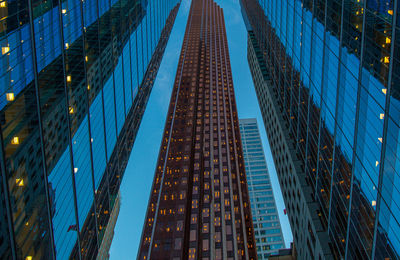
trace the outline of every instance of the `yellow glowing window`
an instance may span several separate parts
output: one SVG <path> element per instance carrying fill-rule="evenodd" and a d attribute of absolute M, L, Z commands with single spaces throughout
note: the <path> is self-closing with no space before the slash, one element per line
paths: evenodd
<path fill-rule="evenodd" d="M 88 56 L 85 56 L 85 60 L 87 63 L 88 59 Z"/>
<path fill-rule="evenodd" d="M 378 139 L 382 144 L 382 137 L 379 137 Z"/>
<path fill-rule="evenodd" d="M 32 260 L 34 258 L 32 256 L 28 256 L 24 259 L 27 260 Z"/>
<path fill-rule="evenodd" d="M 374 199 L 372 202 L 372 206 L 376 206 L 376 201 Z"/>
<path fill-rule="evenodd" d="M 3 55 L 8 53 L 10 49 L 8 46 L 4 46 L 6 47 L 2 47 L 2 53 Z"/>
<path fill-rule="evenodd" d="M 385 88 L 383 88 L 382 91 L 385 95 L 387 93 L 387 89 Z"/>
<path fill-rule="evenodd" d="M 16 181 L 16 185 L 21 187 L 24 186 L 24 180 L 19 178 L 17 178 Z"/>
<path fill-rule="evenodd" d="M 6 2 L 5 1 L 0 3 L 0 7 L 6 7 Z"/>
<path fill-rule="evenodd" d="M 19 137 L 16 136 L 12 138 L 14 139 L 11 140 L 11 144 L 12 144 L 16 145 L 20 143 L 19 141 Z"/>
<path fill-rule="evenodd" d="M 380 113 L 380 119 L 384 119 L 384 114 L 382 113 Z"/>
<path fill-rule="evenodd" d="M 70 75 L 68 75 L 67 78 L 67 82 L 71 82 L 72 79 Z"/>
<path fill-rule="evenodd" d="M 74 109 L 71 105 L 69 108 L 69 113 L 72 114 L 74 113 Z"/>
<path fill-rule="evenodd" d="M 377 160 L 375 164 L 377 167 L 379 163 Z"/>
<path fill-rule="evenodd" d="M 7 101 L 13 101 L 15 98 L 14 93 L 6 93 L 6 97 Z"/>
<path fill-rule="evenodd" d="M 386 42 L 385 40 L 386 44 L 387 44 L 391 43 L 391 39 L 388 37 L 386 37 Z"/>
<path fill-rule="evenodd" d="M 385 56 L 387 57 L 384 57 L 384 63 L 389 63 L 390 59 L 389 60 L 389 56 Z"/>
<path fill-rule="evenodd" d="M 388 10 L 388 14 L 393 15 L 393 10 Z"/>

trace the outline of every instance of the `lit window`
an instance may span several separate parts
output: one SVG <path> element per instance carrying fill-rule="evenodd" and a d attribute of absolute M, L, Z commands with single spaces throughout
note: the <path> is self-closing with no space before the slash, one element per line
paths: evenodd
<path fill-rule="evenodd" d="M 19 137 L 16 136 L 12 138 L 14 139 L 11 140 L 11 144 L 12 144 L 16 145 L 20 143 L 19 141 Z"/>
<path fill-rule="evenodd" d="M 391 43 L 391 39 L 388 37 L 386 37 L 386 42 L 385 40 L 386 44 L 390 44 Z"/>
<path fill-rule="evenodd" d="M 380 119 L 384 119 L 384 114 L 382 112 L 380 115 Z"/>
<path fill-rule="evenodd" d="M 13 101 L 15 98 L 14 93 L 6 93 L 6 97 L 7 101 Z"/>
<path fill-rule="evenodd" d="M 69 108 L 69 114 L 73 114 L 74 113 L 74 109 L 71 105 Z"/>
<path fill-rule="evenodd" d="M 393 15 L 393 10 L 388 10 L 388 14 L 391 15 Z"/>
<path fill-rule="evenodd" d="M 387 89 L 385 88 L 383 88 L 382 91 L 385 95 L 387 93 Z"/>
<path fill-rule="evenodd" d="M 27 260 L 32 260 L 34 258 L 32 256 L 28 256 L 24 259 Z"/>
<path fill-rule="evenodd" d="M 385 64 L 389 63 L 390 59 L 389 60 L 389 56 L 385 56 L 387 57 L 384 57 L 384 63 L 387 63 Z"/>
<path fill-rule="evenodd" d="M 375 164 L 377 165 L 375 166 L 378 166 L 379 162 L 377 160 Z"/>
<path fill-rule="evenodd" d="M 374 199 L 372 202 L 372 206 L 376 206 L 376 201 Z"/>
<path fill-rule="evenodd" d="M 382 137 L 379 137 L 378 139 L 382 144 Z"/>
<path fill-rule="evenodd" d="M 2 48 L 2 54 L 4 55 L 8 53 L 10 48 L 7 46 L 3 47 Z"/>
<path fill-rule="evenodd" d="M 78 168 L 75 167 L 74 169 L 74 173 L 77 173 L 78 172 Z"/>
<path fill-rule="evenodd" d="M 24 186 L 24 180 L 21 178 L 17 178 L 16 181 L 16 185 L 20 187 Z"/>
<path fill-rule="evenodd" d="M 71 82 L 71 76 L 69 74 L 67 77 L 67 82 Z"/>

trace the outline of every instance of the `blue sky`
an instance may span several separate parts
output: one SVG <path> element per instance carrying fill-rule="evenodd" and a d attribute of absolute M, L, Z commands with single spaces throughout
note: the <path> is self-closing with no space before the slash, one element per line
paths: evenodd
<path fill-rule="evenodd" d="M 115 233 L 110 250 L 111 259 L 135 259 L 136 257 L 151 187 L 155 169 L 171 93 L 176 71 L 190 5 L 190 0 L 182 0 L 181 5 L 156 79 L 127 167 L 121 187 L 121 208 L 115 229 Z M 273 161 L 254 88 L 247 60 L 247 34 L 240 10 L 239 0 L 214 0 L 223 8 L 225 19 L 235 92 L 239 118 L 257 118 L 260 129 L 262 140 L 276 200 L 286 246 L 289 247 L 292 237 L 287 217 L 283 213 L 284 205 Z"/>

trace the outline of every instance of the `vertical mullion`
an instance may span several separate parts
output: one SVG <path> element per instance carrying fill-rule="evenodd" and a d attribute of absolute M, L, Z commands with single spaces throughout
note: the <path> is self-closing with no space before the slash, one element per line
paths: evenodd
<path fill-rule="evenodd" d="M 81 17 L 81 22 L 82 44 L 83 58 L 85 81 L 85 92 L 87 114 L 88 124 L 88 132 L 89 144 L 90 154 L 91 176 L 92 183 L 93 199 L 93 208 L 94 214 L 95 228 L 96 240 L 97 248 L 101 248 L 100 247 L 98 239 L 99 238 L 98 231 L 97 227 L 98 227 L 97 221 L 96 202 L 96 189 L 94 173 L 93 150 L 92 146 L 91 125 L 90 116 L 89 93 L 87 73 L 86 58 L 86 52 L 85 48 L 86 42 L 86 36 L 85 25 L 83 5 L 82 1 L 79 1 L 80 5 Z M 97 21 L 99 18 L 97 15 Z M 100 52 L 100 48 L 98 51 Z"/>
<path fill-rule="evenodd" d="M 350 232 L 351 219 L 353 195 L 354 180 L 355 168 L 355 163 L 357 142 L 358 138 L 357 137 L 359 121 L 360 99 L 360 94 L 362 86 L 361 87 L 362 75 L 362 66 L 364 57 L 365 37 L 365 33 L 366 15 L 367 11 L 366 4 L 367 0 L 364 0 L 363 7 L 364 12 L 363 13 L 363 22 L 362 27 L 363 29 L 361 43 L 360 65 L 359 66 L 358 81 L 357 92 L 356 107 L 355 128 L 353 142 L 353 147 L 351 176 L 350 195 L 348 208 L 349 208 L 347 223 L 347 229 L 345 251 L 345 259 L 347 259 L 348 255 L 349 240 Z"/>
<path fill-rule="evenodd" d="M 373 240 L 371 254 L 371 258 L 374 259 L 375 257 L 376 244 L 377 234 L 377 230 L 379 222 L 380 208 L 382 197 L 382 190 L 385 159 L 387 139 L 388 123 L 389 119 L 390 99 L 392 86 L 393 75 L 394 51 L 396 39 L 396 27 L 398 8 L 398 1 L 394 1 L 394 11 L 392 23 L 392 41 L 390 53 L 390 60 L 388 76 L 388 81 L 386 98 L 385 103 L 383 134 L 382 138 L 383 142 L 382 146 L 380 162 L 378 187 L 377 198 L 377 204 L 376 208 L 374 229 Z"/>
<path fill-rule="evenodd" d="M 36 53 L 35 34 L 34 30 L 33 9 L 31 0 L 28 0 L 29 16 L 29 20 L 31 40 L 32 57 L 33 61 L 32 62 L 33 66 L 34 78 L 35 91 L 36 101 L 36 107 L 38 115 L 38 121 L 40 141 L 41 152 L 43 167 L 43 176 L 45 191 L 46 201 L 46 205 L 48 218 L 51 252 L 53 259 L 56 259 L 55 249 L 53 228 L 52 223 L 52 215 L 50 209 L 50 200 L 48 188 L 47 169 L 44 144 L 43 129 L 41 114 L 40 96 L 38 82 L 37 60 Z M 11 247 L 15 246 L 15 241 L 13 241 Z"/>
<path fill-rule="evenodd" d="M 68 134 L 68 142 L 70 158 L 71 171 L 70 171 L 72 182 L 73 190 L 75 215 L 77 238 L 78 255 L 78 259 L 81 259 L 81 248 L 79 230 L 80 230 L 79 223 L 76 186 L 74 172 L 74 165 L 72 145 L 71 125 L 68 108 L 69 106 L 69 101 L 67 85 L 66 78 L 66 73 L 65 62 L 66 58 L 64 42 L 64 34 L 62 14 L 62 4 L 61 0 L 58 0 L 58 8 L 60 36 L 62 57 L 63 69 L 64 78 L 63 79 L 64 84 L 65 106 L 65 111 L 67 120 Z"/>

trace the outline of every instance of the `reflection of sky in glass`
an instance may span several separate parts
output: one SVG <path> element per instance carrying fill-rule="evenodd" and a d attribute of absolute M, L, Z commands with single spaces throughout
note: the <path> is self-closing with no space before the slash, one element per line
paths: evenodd
<path fill-rule="evenodd" d="M 125 121 L 125 113 L 128 113 L 136 96 L 139 84 L 142 80 L 144 75 L 144 68 L 146 68 L 160 36 L 162 28 L 155 30 L 150 30 L 150 26 L 145 24 L 157 21 L 145 17 L 138 28 L 130 37 L 124 47 L 113 74 L 105 80 L 103 90 L 94 99 L 89 108 L 90 118 L 90 130 L 91 138 L 89 138 L 89 125 L 87 116 L 83 119 L 72 139 L 72 150 L 75 169 L 71 170 L 70 153 L 69 145 L 58 161 L 48 178 L 54 191 L 52 197 L 54 210 L 53 223 L 57 257 L 61 259 L 67 258 L 76 242 L 77 237 L 71 172 L 74 171 L 78 206 L 79 227 L 82 228 L 93 202 L 92 177 L 90 159 L 90 142 L 92 142 L 95 190 L 98 188 L 109 159 L 117 141 L 117 135 L 116 128 L 120 132 Z M 68 9 L 62 20 L 67 24 L 65 28 L 65 42 L 70 44 L 81 36 L 79 1 L 75 0 L 70 0 L 62 4 Z M 97 8 L 95 0 L 84 1 L 85 25 L 93 23 L 96 18 L 96 12 L 92 8 Z M 50 60 L 40 61 L 43 67 L 49 64 L 53 59 L 61 54 L 60 48 L 45 56 Z M 167 16 L 174 5 L 171 3 L 162 17 L 158 17 L 157 24 L 153 24 L 152 28 L 165 23 Z M 109 1 L 99 0 L 100 10 L 101 15 L 110 9 Z M 57 15 L 57 6 L 52 12 Z M 154 10 L 154 0 L 150 4 Z M 146 55 L 142 56 L 142 48 Z M 143 38 L 142 33 L 148 35 Z M 105 118 L 103 120 L 103 106 Z M 147 17 L 151 14 L 148 10 Z M 72 19 L 77 15 L 78 19 Z M 106 158 L 106 146 L 107 148 L 107 160 Z M 139 82 L 137 78 L 139 72 Z M 143 39 L 147 42 L 142 43 Z M 57 42 L 53 40 L 52 44 Z M 104 136 L 104 128 L 106 132 Z"/>

